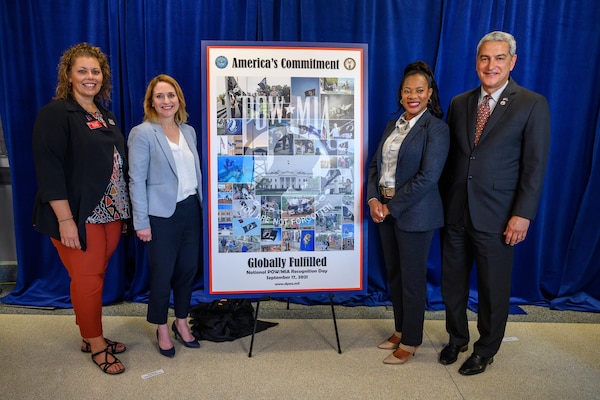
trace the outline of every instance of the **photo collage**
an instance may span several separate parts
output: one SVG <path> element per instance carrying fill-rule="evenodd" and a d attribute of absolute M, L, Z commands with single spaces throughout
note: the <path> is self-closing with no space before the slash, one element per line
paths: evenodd
<path fill-rule="evenodd" d="M 355 168 L 360 168 L 354 160 L 355 139 L 354 80 L 341 78 L 313 78 L 237 77 L 229 76 L 218 83 L 217 132 L 218 149 L 216 163 L 218 178 L 217 196 L 218 204 L 218 248 L 221 253 L 241 252 L 332 251 L 354 250 L 355 209 L 356 205 Z"/>

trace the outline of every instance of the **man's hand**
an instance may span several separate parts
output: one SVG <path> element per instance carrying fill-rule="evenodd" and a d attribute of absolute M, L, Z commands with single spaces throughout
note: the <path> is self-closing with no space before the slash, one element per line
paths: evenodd
<path fill-rule="evenodd" d="M 505 232 L 503 233 L 505 237 L 505 243 L 511 246 L 513 246 L 525 240 L 529 226 L 530 226 L 530 220 L 522 217 L 517 216 L 513 216 L 509 221 L 506 228 Z"/>

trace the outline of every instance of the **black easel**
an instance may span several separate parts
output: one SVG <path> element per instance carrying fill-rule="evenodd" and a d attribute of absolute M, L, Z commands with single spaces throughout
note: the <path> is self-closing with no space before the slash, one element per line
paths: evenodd
<path fill-rule="evenodd" d="M 329 295 L 329 300 L 332 312 L 332 316 L 335 332 L 338 351 L 338 355 L 342 353 L 340 343 L 338 330 L 337 325 L 336 318 L 333 301 L 333 295 Z M 250 347 L 248 357 L 252 357 L 252 353 L 254 340 L 257 327 L 258 317 L 259 308 L 261 299 L 257 299 L 256 309 L 254 316 L 255 321 L 254 322 L 254 327 L 252 335 Z M 289 297 L 287 303 L 287 308 L 289 311 Z"/>

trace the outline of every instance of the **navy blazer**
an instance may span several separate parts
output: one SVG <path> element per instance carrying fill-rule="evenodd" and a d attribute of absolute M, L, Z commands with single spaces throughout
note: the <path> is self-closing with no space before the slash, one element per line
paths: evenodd
<path fill-rule="evenodd" d="M 438 181 L 443 169 L 449 149 L 449 131 L 446 123 L 435 117 L 427 110 L 419 119 L 406 136 L 399 150 L 395 179 L 395 195 L 387 204 L 390 213 L 396 220 L 397 227 L 401 230 L 419 232 L 433 230 L 443 225 L 443 208 L 438 186 Z M 384 142 L 395 129 L 396 118 L 388 122 L 369 167 L 367 190 L 367 199 L 376 198 L 380 200 L 379 185 L 382 161 L 381 156 Z"/>
<path fill-rule="evenodd" d="M 543 184 L 550 144 L 550 113 L 545 97 L 520 86 L 511 79 L 499 99 L 483 131 L 477 147 L 473 145 L 478 101 L 480 93 L 480 87 L 456 96 L 451 102 L 447 119 L 451 135 L 451 148 L 442 182 L 442 193 L 444 201 L 446 224 L 457 224 L 461 219 L 467 202 L 474 228 L 479 231 L 493 233 L 503 233 L 511 216 L 520 216 L 531 220 L 535 218 Z"/>
<path fill-rule="evenodd" d="M 129 187 L 132 206 L 133 222 L 135 230 L 150 228 L 149 215 L 166 218 L 172 216 L 175 211 L 177 201 L 178 183 L 176 164 L 167 138 L 160 124 L 152 123 L 147 121 L 134 127 L 130 132 L 128 140 L 129 154 Z M 198 197 L 201 206 L 202 196 L 202 180 L 199 157 L 197 149 L 197 138 L 194 128 L 186 124 L 181 124 L 179 127 L 194 157 L 196 174 L 198 185 Z"/>

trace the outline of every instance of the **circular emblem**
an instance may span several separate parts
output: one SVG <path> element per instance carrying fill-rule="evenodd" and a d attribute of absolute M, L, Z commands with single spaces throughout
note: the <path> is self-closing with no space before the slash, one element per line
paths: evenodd
<path fill-rule="evenodd" d="M 223 56 L 220 56 L 216 58 L 215 63 L 218 68 L 222 69 L 228 66 L 228 62 L 227 58 Z"/>
<path fill-rule="evenodd" d="M 353 70 L 356 66 L 356 61 L 352 58 L 346 58 L 343 63 L 344 67 L 348 70 Z"/>

